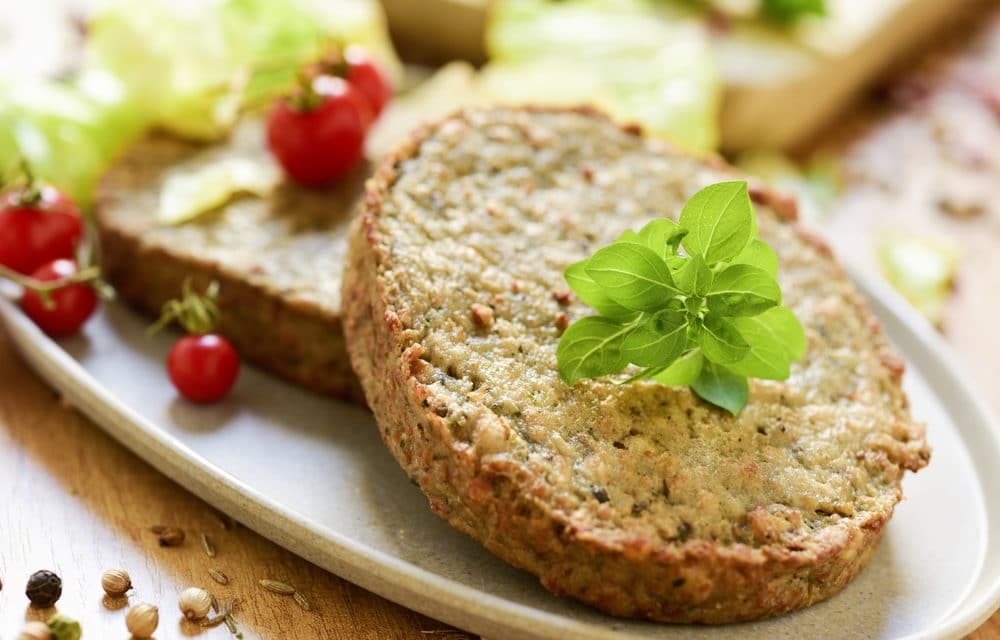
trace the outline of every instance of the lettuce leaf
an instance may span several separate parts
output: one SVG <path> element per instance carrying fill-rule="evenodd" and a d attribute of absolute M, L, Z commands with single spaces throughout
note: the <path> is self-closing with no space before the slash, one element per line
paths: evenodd
<path fill-rule="evenodd" d="M 116 0 L 99 12 L 92 21 L 88 43 L 88 62 L 110 70 L 127 85 L 131 98 L 146 111 L 159 126 L 183 137 L 200 140 L 213 140 L 227 133 L 238 115 L 238 94 L 244 94 L 248 103 L 260 102 L 276 95 L 293 81 L 296 69 L 334 41 L 364 44 L 393 72 L 400 68 L 386 36 L 384 17 L 375 2 L 300 0 L 277 2 L 270 0 Z M 242 87 L 233 84 L 242 76 L 249 83 Z"/>
<path fill-rule="evenodd" d="M 666 10 L 640 0 L 565 0 L 559 3 L 542 0 L 496 0 L 487 25 L 486 42 L 491 61 L 486 70 L 486 91 L 495 99 L 557 103 L 589 101 L 621 120 L 639 123 L 653 133 L 666 136 L 695 152 L 713 151 L 718 145 L 722 84 L 721 74 L 703 25 L 681 13 L 666 15 Z"/>

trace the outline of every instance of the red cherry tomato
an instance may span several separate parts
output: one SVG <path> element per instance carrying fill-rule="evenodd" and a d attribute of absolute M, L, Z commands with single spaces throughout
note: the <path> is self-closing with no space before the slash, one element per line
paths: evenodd
<path fill-rule="evenodd" d="M 240 360 L 236 351 L 226 339 L 216 334 L 187 335 L 176 342 L 169 353 L 167 361 L 167 368 L 170 379 L 178 391 L 185 397 L 195 402 L 203 403 L 214 402 L 227 394 L 237 379 L 240 367 Z"/>
<path fill-rule="evenodd" d="M 92 315 L 98 304 L 97 294 L 92 287 L 84 283 L 74 283 L 51 292 L 52 305 L 47 307 L 41 295 L 33 290 L 26 290 L 21 301 L 22 309 L 45 333 L 53 337 L 62 337 L 75 334 Z M 74 260 L 58 259 L 42 266 L 31 274 L 33 278 L 43 281 L 52 281 L 74 275 L 79 270 Z"/>
<path fill-rule="evenodd" d="M 362 158 L 365 132 L 372 116 L 366 111 L 364 99 L 355 88 L 340 78 L 322 77 L 320 85 L 321 105 L 309 110 L 297 110 L 288 100 L 280 100 L 271 111 L 267 125 L 268 147 L 291 178 L 305 185 L 314 186 L 330 182 L 348 173 Z"/>
<path fill-rule="evenodd" d="M 84 230 L 79 209 L 70 199 L 54 187 L 47 186 L 42 189 L 40 200 L 29 204 L 22 203 L 23 193 L 14 192 L 5 195 L 0 201 L 0 264 L 23 274 L 30 274 L 43 265 L 59 258 L 72 258 Z"/>
<path fill-rule="evenodd" d="M 345 49 L 344 56 L 347 63 L 347 79 L 353 85 L 368 99 L 375 116 L 379 115 L 393 95 L 393 88 L 387 76 L 379 65 L 372 59 L 364 48 L 358 45 L 350 45 Z"/>
<path fill-rule="evenodd" d="M 369 100 L 358 88 L 349 82 L 344 87 L 344 80 L 335 76 L 321 75 L 314 79 L 312 87 L 318 96 L 339 98 L 349 103 L 360 113 L 365 134 L 374 122 L 376 115 Z"/>

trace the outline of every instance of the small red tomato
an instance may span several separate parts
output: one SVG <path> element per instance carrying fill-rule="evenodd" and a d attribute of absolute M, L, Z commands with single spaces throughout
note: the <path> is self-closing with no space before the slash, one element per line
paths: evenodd
<path fill-rule="evenodd" d="M 53 337 L 63 337 L 75 334 L 92 315 L 98 304 L 97 294 L 92 287 L 84 283 L 74 283 L 51 292 L 52 306 L 47 306 L 39 293 L 29 289 L 25 291 L 21 301 L 22 309 L 45 333 Z M 71 259 L 58 259 L 42 266 L 31 274 L 32 278 L 42 281 L 54 281 L 74 275 L 78 270 L 78 265 Z"/>
<path fill-rule="evenodd" d="M 379 65 L 372 59 L 364 48 L 358 45 L 349 45 L 344 52 L 344 58 L 347 64 L 346 78 L 353 85 L 367 98 L 376 117 L 380 114 L 393 95 L 393 88 L 387 76 Z"/>
<path fill-rule="evenodd" d="M 305 185 L 316 186 L 330 182 L 348 173 L 362 158 L 364 139 L 367 125 L 370 121 L 370 113 L 366 113 L 364 99 L 353 86 L 342 79 L 324 76 L 319 91 L 321 102 L 316 108 L 300 110 L 287 100 L 279 100 L 269 115 L 267 126 L 267 139 L 269 148 L 287 173 L 295 180 Z"/>
<path fill-rule="evenodd" d="M 14 192 L 5 195 L 0 201 L 0 264 L 23 274 L 29 274 L 45 264 L 60 258 L 72 258 L 84 230 L 79 208 L 63 193 L 51 186 L 42 187 L 38 201 L 23 203 L 24 193 Z"/>
<path fill-rule="evenodd" d="M 240 360 L 236 351 L 226 339 L 216 334 L 203 334 L 201 335 L 187 335 L 176 342 L 169 353 L 167 361 L 167 368 L 170 379 L 178 391 L 185 397 L 195 402 L 203 403 L 214 402 L 227 394 L 237 379 L 240 367 Z"/>
<path fill-rule="evenodd" d="M 344 86 L 345 81 L 340 77 L 325 75 L 320 75 L 312 81 L 312 90 L 319 96 L 327 97 L 328 96 L 337 97 L 349 103 L 360 113 L 364 132 L 368 132 L 376 117 L 370 102 L 360 90 L 349 82 Z"/>

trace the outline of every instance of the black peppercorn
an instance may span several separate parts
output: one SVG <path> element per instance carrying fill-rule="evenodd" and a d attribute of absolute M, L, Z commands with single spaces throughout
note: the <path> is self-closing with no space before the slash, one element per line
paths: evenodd
<path fill-rule="evenodd" d="M 34 606 L 42 608 L 50 607 L 58 601 L 62 592 L 62 582 L 60 577 L 53 572 L 45 570 L 35 572 L 29 579 L 25 590 L 26 595 Z"/>

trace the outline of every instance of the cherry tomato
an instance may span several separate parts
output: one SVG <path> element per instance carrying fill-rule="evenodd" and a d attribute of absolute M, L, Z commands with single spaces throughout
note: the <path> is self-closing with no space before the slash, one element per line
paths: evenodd
<path fill-rule="evenodd" d="M 366 128 L 372 116 L 367 112 L 365 100 L 356 89 L 342 79 L 324 76 L 319 88 L 321 103 L 313 109 L 299 110 L 287 100 L 280 100 L 271 111 L 267 125 L 268 147 L 291 178 L 305 185 L 314 186 L 330 182 L 348 173 L 361 159 Z"/>
<path fill-rule="evenodd" d="M 43 265 L 59 258 L 72 258 L 84 230 L 79 208 L 63 193 L 51 186 L 44 186 L 38 200 L 30 203 L 23 203 L 24 194 L 16 192 L 6 194 L 0 201 L 0 264 L 23 274 L 30 274 Z"/>
<path fill-rule="evenodd" d="M 344 57 L 347 63 L 346 79 L 353 85 L 368 99 L 375 116 L 379 115 L 393 95 L 393 88 L 387 76 L 379 65 L 370 57 L 365 49 L 358 45 L 349 45 L 344 52 Z"/>
<path fill-rule="evenodd" d="M 376 119 L 376 115 L 369 100 L 359 89 L 348 81 L 345 88 L 344 80 L 336 76 L 322 75 L 313 80 L 312 89 L 319 96 L 340 98 L 350 103 L 360 113 L 365 134 Z"/>
<path fill-rule="evenodd" d="M 47 307 L 41 295 L 33 290 L 26 290 L 21 301 L 22 309 L 45 333 L 53 337 L 62 337 L 75 334 L 92 315 L 98 304 L 97 294 L 92 287 L 84 283 L 74 283 L 51 292 L 52 306 Z M 71 259 L 57 259 L 46 264 L 31 273 L 31 277 L 43 281 L 52 281 L 71 276 L 78 272 L 78 265 Z"/>
<path fill-rule="evenodd" d="M 240 360 L 236 351 L 226 339 L 216 334 L 187 335 L 176 342 L 169 353 L 167 361 L 167 368 L 170 379 L 178 391 L 185 397 L 195 402 L 203 403 L 214 402 L 227 394 L 237 379 L 240 367 Z"/>

